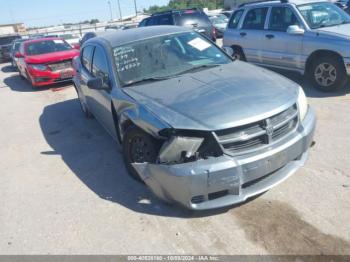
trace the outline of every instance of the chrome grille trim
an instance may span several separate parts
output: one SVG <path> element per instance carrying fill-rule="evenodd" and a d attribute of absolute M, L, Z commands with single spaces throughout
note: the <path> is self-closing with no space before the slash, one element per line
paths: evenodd
<path fill-rule="evenodd" d="M 56 63 L 52 63 L 48 64 L 48 66 L 51 70 L 51 71 L 55 72 L 66 69 L 72 68 L 72 60 L 64 60 L 66 61 L 61 61 Z"/>
<path fill-rule="evenodd" d="M 297 128 L 299 120 L 299 113 L 296 103 L 294 105 L 283 111 L 273 116 L 247 125 L 223 130 L 215 131 L 215 135 L 223 150 L 233 154 L 237 154 L 246 153 L 260 148 L 264 146 L 268 145 L 281 139 L 293 132 Z"/>

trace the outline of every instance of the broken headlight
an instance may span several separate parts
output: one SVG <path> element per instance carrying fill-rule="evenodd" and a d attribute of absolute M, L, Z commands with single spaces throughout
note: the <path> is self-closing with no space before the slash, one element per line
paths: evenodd
<path fill-rule="evenodd" d="M 166 140 L 160 150 L 158 162 L 164 164 L 177 164 L 196 161 L 196 160 L 219 156 L 223 154 L 221 148 L 216 141 L 211 133 L 201 132 L 182 131 L 166 130 L 160 132 L 161 135 L 168 137 L 167 142 Z"/>

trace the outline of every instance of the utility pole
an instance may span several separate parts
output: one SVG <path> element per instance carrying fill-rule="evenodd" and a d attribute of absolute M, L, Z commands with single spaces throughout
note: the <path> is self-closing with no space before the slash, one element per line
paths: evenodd
<path fill-rule="evenodd" d="M 122 23 L 122 15 L 120 3 L 120 0 L 117 0 L 118 9 L 119 9 L 120 20 Z"/>
<path fill-rule="evenodd" d="M 113 16 L 112 11 L 111 2 L 110 1 L 106 2 L 108 3 L 110 11 L 111 21 L 113 21 Z"/>
<path fill-rule="evenodd" d="M 135 12 L 136 18 L 138 14 L 137 13 L 137 5 L 136 0 L 134 0 Z"/>

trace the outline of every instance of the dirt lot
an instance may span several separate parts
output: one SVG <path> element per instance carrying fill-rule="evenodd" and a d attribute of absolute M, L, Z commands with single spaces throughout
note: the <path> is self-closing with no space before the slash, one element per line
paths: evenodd
<path fill-rule="evenodd" d="M 197 213 L 166 205 L 157 200 L 146 187 L 132 180 L 126 173 L 118 146 L 95 120 L 88 120 L 83 117 L 73 88 L 67 84 L 63 89 L 44 89 L 32 90 L 26 81 L 20 79 L 17 73 L 12 71 L 7 63 L 0 66 L 0 114 L 1 124 L 0 147 L 0 254 L 204 254 L 350 254 L 350 103 L 349 86 L 345 93 L 325 94 L 313 90 L 297 75 L 288 75 L 303 86 L 318 116 L 318 124 L 315 139 L 317 143 L 312 150 L 307 165 L 288 180 L 257 199 L 238 207 L 211 212 Z"/>

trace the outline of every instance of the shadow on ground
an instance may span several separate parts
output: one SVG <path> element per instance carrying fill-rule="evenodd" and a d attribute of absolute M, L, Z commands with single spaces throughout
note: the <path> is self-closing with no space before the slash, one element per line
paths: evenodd
<path fill-rule="evenodd" d="M 32 87 L 28 81 L 26 79 L 22 78 L 17 74 L 8 77 L 3 80 L 4 84 L 9 87 L 12 91 L 21 92 L 37 92 L 44 91 L 52 89 L 52 90 L 64 88 L 69 86 L 72 84 L 71 82 L 59 83 L 47 86 L 41 87 Z"/>
<path fill-rule="evenodd" d="M 119 146 L 94 119 L 90 120 L 85 118 L 81 112 L 78 99 L 70 100 L 50 105 L 45 107 L 39 121 L 44 136 L 48 143 L 54 150 L 40 153 L 49 156 L 54 155 L 60 155 L 62 159 L 77 177 L 90 189 L 103 199 L 117 203 L 137 212 L 162 216 L 189 218 L 215 215 L 228 211 L 228 208 L 211 211 L 199 212 L 195 212 L 181 208 L 177 206 L 171 206 L 162 202 L 155 197 L 146 186 L 135 181 L 128 176 L 125 168 Z"/>
<path fill-rule="evenodd" d="M 12 67 L 12 65 L 7 65 L 3 67 L 2 66 L 1 71 L 4 73 L 10 73 L 17 72 L 16 68 Z"/>

